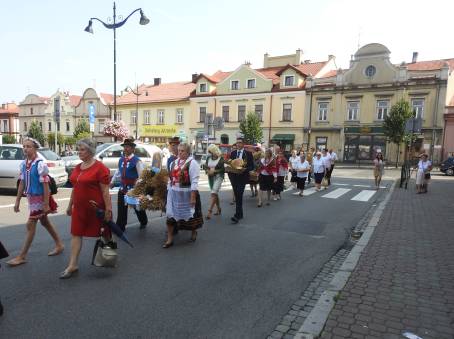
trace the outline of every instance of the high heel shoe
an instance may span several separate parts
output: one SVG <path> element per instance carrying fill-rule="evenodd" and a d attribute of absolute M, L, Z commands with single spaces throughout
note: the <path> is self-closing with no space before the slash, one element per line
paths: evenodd
<path fill-rule="evenodd" d="M 169 243 L 167 243 L 167 242 L 162 245 L 162 248 L 166 249 L 172 247 L 173 245 L 173 241 Z"/>
<path fill-rule="evenodd" d="M 208 213 L 206 217 L 207 220 L 211 219 L 212 211 L 210 208 L 208 211 Z"/>
<path fill-rule="evenodd" d="M 221 215 L 221 208 L 219 208 L 218 207 L 217 212 L 214 213 L 214 215 Z"/>
<path fill-rule="evenodd" d="M 66 269 L 60 274 L 59 279 L 69 279 L 78 274 L 78 269 L 73 269 L 75 270 L 70 271 Z"/>

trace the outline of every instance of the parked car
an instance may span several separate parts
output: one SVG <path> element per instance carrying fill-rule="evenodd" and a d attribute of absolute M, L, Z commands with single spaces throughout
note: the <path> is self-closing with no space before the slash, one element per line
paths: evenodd
<path fill-rule="evenodd" d="M 0 145 L 0 188 L 15 189 L 17 188 L 19 180 L 19 167 L 24 158 L 23 148 L 21 144 L 8 144 L 4 145 Z M 49 169 L 49 175 L 53 178 L 58 186 L 64 186 L 68 178 L 65 168 L 64 163 L 59 156 L 48 148 L 40 148 L 38 151 L 38 155 L 47 165 Z"/>
<path fill-rule="evenodd" d="M 448 157 L 447 159 L 440 164 L 440 170 L 441 172 L 447 174 L 445 175 L 453 176 L 454 174 L 454 157 Z"/>
<path fill-rule="evenodd" d="M 102 161 L 105 166 L 109 168 L 110 172 L 110 176 L 113 176 L 118 167 L 118 163 L 121 156 L 123 152 L 123 148 L 120 143 L 105 143 L 97 146 L 95 154 L 95 159 Z M 153 154 L 157 153 L 161 154 L 161 149 L 155 145 L 145 144 L 138 143 L 135 149 L 135 153 L 144 163 L 145 167 L 150 167 L 152 163 Z M 66 160 L 66 169 L 69 173 L 82 161 L 78 158 L 74 159 L 75 158 Z"/>

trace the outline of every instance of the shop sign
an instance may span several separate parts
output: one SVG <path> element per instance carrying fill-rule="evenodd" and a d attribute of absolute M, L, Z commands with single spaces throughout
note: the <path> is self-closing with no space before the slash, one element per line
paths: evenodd
<path fill-rule="evenodd" d="M 345 127 L 344 129 L 344 133 L 347 134 L 372 134 L 370 133 L 379 134 L 383 134 L 383 127 L 381 126 L 362 126 L 360 127 Z"/>
<path fill-rule="evenodd" d="M 171 137 L 177 134 L 178 130 L 176 125 L 145 125 L 141 127 L 141 136 L 146 137 L 146 136 L 155 137 Z"/>

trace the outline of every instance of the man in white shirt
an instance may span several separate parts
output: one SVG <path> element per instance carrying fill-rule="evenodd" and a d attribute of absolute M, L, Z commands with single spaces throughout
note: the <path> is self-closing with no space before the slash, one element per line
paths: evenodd
<path fill-rule="evenodd" d="M 334 152 L 332 148 L 329 151 L 328 155 L 330 155 L 331 161 L 331 166 L 329 172 L 328 181 L 330 185 L 331 182 L 331 177 L 335 164 L 335 160 L 336 162 L 338 158 L 336 153 Z"/>

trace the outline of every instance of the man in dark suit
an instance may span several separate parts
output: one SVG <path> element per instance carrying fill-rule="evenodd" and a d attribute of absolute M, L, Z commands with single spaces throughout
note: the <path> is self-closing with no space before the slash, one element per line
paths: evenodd
<path fill-rule="evenodd" d="M 239 220 L 243 218 L 243 212 L 242 203 L 244 190 L 246 185 L 249 181 L 249 172 L 254 169 L 254 164 L 253 157 L 252 153 L 244 149 L 244 142 L 243 138 L 238 138 L 236 143 L 237 149 L 231 152 L 230 159 L 233 160 L 239 158 L 243 159 L 244 164 L 244 171 L 240 173 L 230 173 L 229 177 L 232 185 L 235 198 L 236 207 L 236 211 L 234 215 L 231 219 L 232 223 L 237 224 Z"/>

